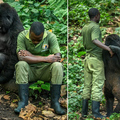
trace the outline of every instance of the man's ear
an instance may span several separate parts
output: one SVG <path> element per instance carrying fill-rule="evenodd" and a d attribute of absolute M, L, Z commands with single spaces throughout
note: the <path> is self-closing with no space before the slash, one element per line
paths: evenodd
<path fill-rule="evenodd" d="M 98 13 L 95 17 L 96 20 L 98 17 Z"/>

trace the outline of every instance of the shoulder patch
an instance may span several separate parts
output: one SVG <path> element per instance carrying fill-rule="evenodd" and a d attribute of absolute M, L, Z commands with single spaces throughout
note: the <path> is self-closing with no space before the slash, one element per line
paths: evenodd
<path fill-rule="evenodd" d="M 48 44 L 43 44 L 43 47 L 41 47 L 45 50 L 48 49 L 49 45 L 48 47 Z"/>

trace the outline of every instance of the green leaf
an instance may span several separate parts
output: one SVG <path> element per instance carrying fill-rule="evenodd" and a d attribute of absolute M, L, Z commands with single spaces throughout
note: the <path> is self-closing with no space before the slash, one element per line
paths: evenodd
<path fill-rule="evenodd" d="M 116 0 L 111 0 L 111 3 L 114 3 L 115 1 Z"/>
<path fill-rule="evenodd" d="M 41 87 L 42 89 L 50 91 L 50 83 L 44 83 L 46 84 L 42 84 Z"/>
<path fill-rule="evenodd" d="M 24 10 L 27 14 L 29 10 L 29 8 L 26 8 Z"/>
<path fill-rule="evenodd" d="M 77 56 L 80 57 L 83 55 L 87 54 L 86 53 L 85 51 L 80 51 Z"/>
<path fill-rule="evenodd" d="M 44 81 L 39 81 L 41 80 L 37 81 L 37 84 L 41 85 L 42 83 L 43 85 Z"/>
<path fill-rule="evenodd" d="M 34 3 L 35 8 L 36 7 L 39 7 L 40 5 L 40 3 Z"/>
<path fill-rule="evenodd" d="M 51 14 L 51 12 L 48 8 L 46 11 L 46 15 L 48 18 Z"/>
<path fill-rule="evenodd" d="M 33 8 L 31 11 L 32 12 L 36 14 L 37 12 L 38 14 L 38 9 Z"/>

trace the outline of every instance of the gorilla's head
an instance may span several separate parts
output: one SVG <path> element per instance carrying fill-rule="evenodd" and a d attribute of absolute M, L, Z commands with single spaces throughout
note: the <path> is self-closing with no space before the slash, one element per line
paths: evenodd
<path fill-rule="evenodd" d="M 15 13 L 17 13 L 13 11 L 15 11 L 14 8 L 12 8 L 9 4 L 5 3 L 1 3 L 3 4 L 0 4 L 0 33 L 4 34 L 7 33 L 13 23 L 14 19 L 16 15 Z"/>

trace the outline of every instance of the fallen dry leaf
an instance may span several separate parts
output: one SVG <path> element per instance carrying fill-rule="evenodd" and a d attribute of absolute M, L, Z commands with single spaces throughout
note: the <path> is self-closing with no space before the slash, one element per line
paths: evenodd
<path fill-rule="evenodd" d="M 0 0 L 0 3 L 4 3 L 3 0 Z"/>
<path fill-rule="evenodd" d="M 58 116 L 58 115 L 53 118 L 56 120 L 61 120 L 61 116 Z"/>
<path fill-rule="evenodd" d="M 61 119 L 62 120 L 67 120 L 67 115 L 63 115 Z"/>
<path fill-rule="evenodd" d="M 20 100 L 17 99 L 13 99 L 13 102 L 18 102 Z"/>
<path fill-rule="evenodd" d="M 111 28 L 107 28 L 106 32 L 112 34 L 113 34 L 113 28 L 109 27 Z"/>
<path fill-rule="evenodd" d="M 29 120 L 31 118 L 29 117 L 32 117 L 37 110 L 35 109 L 37 109 L 35 105 L 31 104 L 27 104 L 29 105 L 25 106 L 25 108 L 22 108 L 20 113 L 19 116 L 20 117 L 24 119 L 24 120 Z M 29 119 L 28 119 L 28 118 L 29 118 Z"/>
<path fill-rule="evenodd" d="M 1 99 L 5 94 L 1 94 L 0 97 L 0 101 Z"/>
<path fill-rule="evenodd" d="M 11 102 L 10 107 L 15 108 L 18 106 L 16 103 Z"/>
<path fill-rule="evenodd" d="M 61 88 L 61 97 L 67 94 L 66 87 L 67 89 L 67 85 L 62 85 Z"/>
<path fill-rule="evenodd" d="M 44 116 L 40 115 L 38 116 L 43 119 L 44 119 Z"/>
<path fill-rule="evenodd" d="M 43 119 L 38 117 L 34 117 L 30 120 L 43 120 Z"/>
<path fill-rule="evenodd" d="M 42 113 L 44 116 L 49 117 L 54 117 L 56 115 L 51 111 L 49 111 L 43 110 Z"/>
<path fill-rule="evenodd" d="M 43 119 L 41 120 L 48 120 L 50 119 L 41 115 L 38 116 L 41 118 Z"/>
<path fill-rule="evenodd" d="M 52 108 L 48 108 L 48 111 L 50 111 L 54 112 L 54 109 Z"/>
<path fill-rule="evenodd" d="M 67 109 L 67 99 L 64 99 L 60 101 L 61 106 Z"/>
<path fill-rule="evenodd" d="M 0 103 L 3 103 L 2 99 L 1 101 L 0 99 Z"/>
<path fill-rule="evenodd" d="M 73 36 L 73 40 L 76 40 L 78 38 L 75 36 Z"/>
<path fill-rule="evenodd" d="M 4 95 L 3 98 L 7 100 L 10 100 L 10 96 L 8 95 Z"/>
<path fill-rule="evenodd" d="M 65 59 L 66 58 L 61 58 L 61 61 L 59 62 L 63 62 Z"/>

